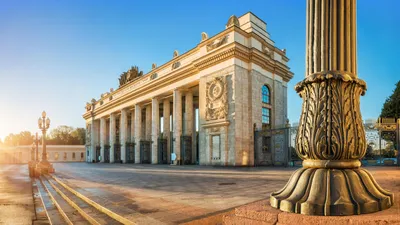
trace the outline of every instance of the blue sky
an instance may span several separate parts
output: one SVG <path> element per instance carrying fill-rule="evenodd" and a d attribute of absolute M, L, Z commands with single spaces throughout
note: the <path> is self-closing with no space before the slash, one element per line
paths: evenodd
<path fill-rule="evenodd" d="M 267 29 L 278 48 L 286 48 L 290 66 L 295 75 L 288 88 L 289 118 L 293 123 L 299 120 L 301 100 L 293 89 L 294 85 L 304 78 L 305 65 L 305 1 L 300 0 L 218 1 L 72 1 L 1 1 L 0 9 L 0 139 L 12 132 L 17 133 L 22 130 L 37 131 L 37 119 L 45 109 L 52 120 L 52 126 L 65 125 L 84 127 L 85 123 L 82 116 L 86 102 L 111 88 L 117 88 L 119 74 L 137 64 L 145 73 L 149 71 L 153 62 L 160 65 L 170 60 L 175 49 L 182 53 L 195 47 L 199 42 L 203 31 L 212 36 L 223 30 L 228 18 L 234 14 L 238 16 L 251 11 L 267 23 Z M 400 0 L 385 0 L 378 2 L 371 0 L 358 0 L 357 4 L 358 34 L 358 75 L 368 83 L 368 91 L 361 101 L 361 108 L 364 119 L 378 117 L 385 98 L 392 92 L 395 82 L 400 79 L 400 69 L 398 60 L 400 28 Z"/>

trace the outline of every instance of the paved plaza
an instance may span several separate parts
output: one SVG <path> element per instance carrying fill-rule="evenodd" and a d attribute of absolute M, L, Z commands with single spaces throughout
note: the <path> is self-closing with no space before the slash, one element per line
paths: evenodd
<path fill-rule="evenodd" d="M 0 224 L 7 224 L 20 225 L 31 224 L 34 217 L 34 207 L 32 197 L 32 192 L 31 183 L 28 172 L 28 167 L 25 163 L 20 165 L 0 165 Z"/>
<path fill-rule="evenodd" d="M 54 164 L 56 171 L 56 176 L 63 179 L 68 185 L 75 188 L 86 196 L 97 198 L 96 200 L 101 202 L 105 197 L 115 204 L 131 208 L 140 213 L 166 223 L 180 223 L 220 211 L 231 209 L 237 206 L 252 202 L 268 197 L 270 193 L 283 187 L 294 169 L 274 168 L 233 168 L 189 166 L 145 165 L 123 164 L 97 164 L 75 163 L 58 163 Z"/>
<path fill-rule="evenodd" d="M 292 173 L 297 168 L 273 168 L 269 167 L 247 168 L 233 168 L 189 166 L 144 165 L 124 164 L 97 164 L 75 163 L 55 163 L 56 176 L 61 178 L 67 183 L 83 194 L 99 202 L 112 202 L 113 208 L 118 210 L 118 206 L 126 207 L 134 210 L 141 215 L 147 216 L 160 222 L 172 224 L 185 222 L 221 211 L 228 211 L 238 206 L 267 198 L 272 191 L 276 191 L 284 186 Z M 392 192 L 396 193 L 395 198 L 400 198 L 400 172 L 398 167 L 369 167 L 369 169 L 383 188 L 390 187 Z"/>
<path fill-rule="evenodd" d="M 55 163 L 55 175 L 79 192 L 117 213 L 129 215 L 133 218 L 142 217 L 144 221 L 150 221 L 162 224 L 174 224 L 187 222 L 223 212 L 229 212 L 234 208 L 245 204 L 259 201 L 264 202 L 271 192 L 283 187 L 291 174 L 296 168 L 277 168 L 269 167 L 235 168 L 192 166 L 145 165 L 123 164 L 98 164 L 76 163 Z M 31 224 L 34 217 L 31 183 L 28 174 L 28 166 L 24 165 L 0 165 L 0 224 Z M 367 167 L 383 188 L 388 189 L 395 194 L 395 200 L 400 199 L 400 167 Z M 400 201 L 396 201 L 395 207 L 399 208 Z"/>

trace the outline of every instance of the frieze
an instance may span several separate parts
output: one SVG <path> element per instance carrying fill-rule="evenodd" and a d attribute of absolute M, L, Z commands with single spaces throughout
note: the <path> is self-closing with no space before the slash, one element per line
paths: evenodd
<path fill-rule="evenodd" d="M 225 119 L 227 118 L 228 109 L 227 98 L 227 86 L 226 79 L 225 75 L 220 77 L 216 77 L 211 81 L 206 83 L 206 120 L 210 120 Z"/>
<path fill-rule="evenodd" d="M 263 53 L 268 56 L 272 59 L 274 58 L 274 51 L 270 49 L 266 46 L 263 46 Z"/>
<path fill-rule="evenodd" d="M 226 35 L 226 36 L 219 38 L 212 42 L 206 46 L 207 48 L 207 52 L 217 48 L 227 43 L 228 39 L 228 36 L 230 35 Z"/>
<path fill-rule="evenodd" d="M 176 63 L 175 61 L 172 65 L 172 70 L 179 68 L 181 64 L 178 60 Z"/>
<path fill-rule="evenodd" d="M 153 80 L 157 78 L 159 76 L 157 75 L 159 74 L 155 73 L 151 75 L 151 80 Z"/>

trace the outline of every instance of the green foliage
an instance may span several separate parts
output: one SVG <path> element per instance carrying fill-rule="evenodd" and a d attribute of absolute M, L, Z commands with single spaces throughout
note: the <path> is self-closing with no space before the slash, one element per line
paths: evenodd
<path fill-rule="evenodd" d="M 62 125 L 63 126 L 58 126 L 58 127 L 51 130 L 47 142 L 48 144 L 57 145 L 83 145 L 85 144 L 85 140 L 86 134 L 85 136 L 86 130 L 83 128 L 78 128 L 74 129 L 73 127 Z"/>
<path fill-rule="evenodd" d="M 300 160 L 300 159 L 297 153 L 296 154 L 296 149 L 293 147 L 289 147 L 291 156 L 291 160 Z"/>
<path fill-rule="evenodd" d="M 364 157 L 365 159 L 370 160 L 374 159 L 374 155 L 375 156 L 373 152 L 374 151 L 372 145 L 371 147 L 371 143 L 369 144 L 368 144 L 365 156 Z"/>
<path fill-rule="evenodd" d="M 14 134 L 12 133 L 5 137 L 4 142 L 4 144 L 9 146 L 26 145 L 31 145 L 33 142 L 34 138 L 30 131 L 23 131 L 18 134 Z"/>
<path fill-rule="evenodd" d="M 387 118 L 399 118 L 400 116 L 400 82 L 399 80 L 396 84 L 396 87 L 393 92 L 392 95 L 387 98 L 383 106 L 380 117 Z"/>
<path fill-rule="evenodd" d="M 46 137 L 48 145 L 85 145 L 86 130 L 83 128 L 78 128 L 74 129 L 73 127 L 65 126 L 60 126 L 50 131 L 48 136 Z M 4 145 L 10 146 L 27 145 L 31 145 L 34 140 L 34 136 L 28 131 L 23 131 L 18 134 L 10 134 L 4 138 Z M 0 145 L 2 144 L 0 141 Z"/>
<path fill-rule="evenodd" d="M 388 150 L 384 149 L 386 150 L 382 150 L 382 157 L 385 158 L 395 158 L 396 156 L 396 152 L 393 150 Z"/>

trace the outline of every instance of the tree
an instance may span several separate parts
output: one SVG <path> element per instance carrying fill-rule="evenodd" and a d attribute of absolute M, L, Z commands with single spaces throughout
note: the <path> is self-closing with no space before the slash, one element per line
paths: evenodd
<path fill-rule="evenodd" d="M 48 139 L 49 144 L 67 145 L 70 143 L 71 139 L 71 134 L 73 130 L 73 127 L 62 125 L 63 126 L 58 126 L 58 127 L 53 129 L 50 131 L 49 140 Z"/>
<path fill-rule="evenodd" d="M 18 134 L 14 134 L 12 133 L 5 137 L 4 142 L 4 144 L 9 146 L 26 145 L 31 145 L 33 142 L 34 138 L 30 131 L 23 131 Z"/>
<path fill-rule="evenodd" d="M 5 145 L 12 146 L 17 146 L 19 143 L 19 139 L 18 135 L 13 135 L 15 134 L 11 133 L 9 135 L 5 137 L 4 142 Z"/>
<path fill-rule="evenodd" d="M 392 95 L 387 98 L 382 108 L 381 114 L 380 117 L 387 118 L 399 118 L 400 116 L 400 82 L 399 80 L 396 84 L 396 88 L 393 91 Z"/>
<path fill-rule="evenodd" d="M 32 136 L 31 132 L 27 131 L 22 131 L 18 136 L 19 141 L 19 145 L 31 145 L 33 143 L 34 139 L 33 134 Z"/>
<path fill-rule="evenodd" d="M 72 131 L 71 135 L 76 142 L 76 144 L 83 145 L 85 144 L 86 134 L 86 130 L 83 128 L 77 128 L 73 131 Z"/>
<path fill-rule="evenodd" d="M 50 132 L 49 136 L 47 140 L 47 144 L 56 145 L 81 145 L 85 144 L 85 140 L 86 130 L 83 128 L 78 128 L 74 129 L 73 127 L 62 125 L 64 126 L 59 126 L 50 131 Z"/>

